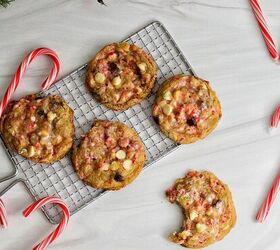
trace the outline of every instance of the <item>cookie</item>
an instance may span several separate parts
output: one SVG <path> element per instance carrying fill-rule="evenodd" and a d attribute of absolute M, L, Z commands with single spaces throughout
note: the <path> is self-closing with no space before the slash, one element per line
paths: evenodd
<path fill-rule="evenodd" d="M 72 110 L 60 96 L 54 96 L 41 97 L 37 95 L 32 95 L 21 98 L 21 99 L 10 104 L 1 119 L 0 127 L 0 131 L 6 144 L 9 149 L 34 162 L 39 163 L 52 163 L 62 158 L 72 148 L 74 133 L 75 131 L 73 121 L 74 114 Z"/>
<path fill-rule="evenodd" d="M 132 129 L 120 122 L 107 121 L 103 120 L 96 120 L 87 134 L 82 137 L 79 145 L 74 147 L 72 158 L 73 165 L 78 175 L 84 182 L 93 187 L 96 188 L 115 190 L 122 188 L 132 182 L 140 173 L 144 165 L 146 156 L 145 155 L 144 147 L 135 130 Z"/>
<path fill-rule="evenodd" d="M 140 102 L 145 98 L 146 98 L 151 91 L 154 85 L 156 77 L 156 65 L 152 57 L 143 50 L 133 44 L 123 42 L 121 43 L 115 43 L 107 45 L 100 51 L 97 54 L 92 61 L 88 64 L 86 78 L 86 84 L 91 92 L 94 94 L 97 100 L 109 108 L 115 110 L 124 110 Z"/>
<path fill-rule="evenodd" d="M 227 235 L 234 226 L 236 222 L 236 213 L 230 190 L 229 190 L 228 186 L 221 181 L 212 173 L 205 171 L 201 172 L 195 171 L 189 171 L 184 178 L 177 179 L 174 186 L 167 190 L 166 195 L 171 203 L 176 203 L 183 209 L 184 219 L 180 232 L 175 232 L 170 236 L 170 240 L 173 242 L 188 248 L 202 248 L 222 239 Z"/>
<path fill-rule="evenodd" d="M 222 114 L 219 100 L 215 93 L 211 88 L 208 82 L 199 78 L 193 76 L 177 75 L 172 77 L 160 86 L 153 107 L 153 116 L 157 124 L 158 123 L 161 130 L 167 137 L 180 144 L 185 144 L 192 143 L 200 139 L 203 139 L 215 129 Z"/>

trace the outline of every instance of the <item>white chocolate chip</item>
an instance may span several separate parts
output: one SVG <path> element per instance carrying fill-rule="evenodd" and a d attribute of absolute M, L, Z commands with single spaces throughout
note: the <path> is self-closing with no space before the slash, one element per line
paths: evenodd
<path fill-rule="evenodd" d="M 223 202 L 222 201 L 218 201 L 215 206 L 215 207 L 218 211 L 219 214 L 222 214 L 223 210 Z"/>
<path fill-rule="evenodd" d="M 92 88 L 95 84 L 95 79 L 91 79 L 90 82 L 90 86 L 92 86 Z"/>
<path fill-rule="evenodd" d="M 176 101 L 180 101 L 182 97 L 182 92 L 180 90 L 176 90 L 174 93 L 174 98 Z"/>
<path fill-rule="evenodd" d="M 193 209 L 190 213 L 190 219 L 193 220 L 198 217 L 198 215 L 196 211 L 194 210 Z"/>
<path fill-rule="evenodd" d="M 48 136 L 44 136 L 46 137 L 41 137 L 40 142 L 40 143 L 44 145 L 44 144 L 48 144 L 50 141 L 50 137 Z"/>
<path fill-rule="evenodd" d="M 189 230 L 185 230 L 181 232 L 180 231 L 179 235 L 181 238 L 185 240 L 186 238 L 187 240 L 187 237 L 191 235 L 191 232 Z"/>
<path fill-rule="evenodd" d="M 28 150 L 28 156 L 31 157 L 35 155 L 35 150 L 34 146 L 30 146 Z"/>
<path fill-rule="evenodd" d="M 198 96 L 202 97 L 204 94 L 204 93 L 201 89 L 198 93 Z"/>
<path fill-rule="evenodd" d="M 55 139 L 56 143 L 58 143 L 62 142 L 63 138 L 61 137 L 63 136 L 57 135 Z"/>
<path fill-rule="evenodd" d="M 48 137 L 49 135 L 48 131 L 44 130 L 43 130 L 38 133 L 41 137 Z"/>
<path fill-rule="evenodd" d="M 206 215 L 211 216 L 213 213 L 213 208 L 211 207 L 207 210 Z"/>
<path fill-rule="evenodd" d="M 53 151 L 53 146 L 51 142 L 48 142 L 46 146 L 49 151 Z"/>
<path fill-rule="evenodd" d="M 12 134 L 14 136 L 16 132 L 15 129 L 11 128 L 7 130 L 9 131 L 8 132 Z"/>
<path fill-rule="evenodd" d="M 33 123 L 34 122 L 36 121 L 36 117 L 35 116 L 31 116 L 30 119 Z"/>
<path fill-rule="evenodd" d="M 131 169 L 132 165 L 132 160 L 128 159 L 126 159 L 123 163 L 123 165 L 124 169 L 129 170 Z"/>
<path fill-rule="evenodd" d="M 196 225 L 196 230 L 200 233 L 206 230 L 207 228 L 208 227 L 204 224 L 198 223 Z"/>
<path fill-rule="evenodd" d="M 121 76 L 116 76 L 118 77 L 113 78 L 112 83 L 116 88 L 120 87 L 122 85 L 122 81 L 120 77 Z"/>
<path fill-rule="evenodd" d="M 162 107 L 164 115 L 165 114 L 166 115 L 170 115 L 172 113 L 173 109 L 171 105 L 167 104 Z"/>
<path fill-rule="evenodd" d="M 96 77 L 94 77 L 96 82 L 101 84 L 105 82 L 106 78 L 104 74 L 99 72 L 94 76 Z"/>
<path fill-rule="evenodd" d="M 126 155 L 125 151 L 121 150 L 120 150 L 116 152 L 116 157 L 121 160 L 125 159 Z"/>
<path fill-rule="evenodd" d="M 105 171 L 109 170 L 110 164 L 108 163 L 103 163 L 101 168 L 100 169 L 100 170 Z"/>
<path fill-rule="evenodd" d="M 163 100 L 158 103 L 158 104 L 161 108 L 168 103 L 166 102 L 168 101 Z"/>
<path fill-rule="evenodd" d="M 208 195 L 207 195 L 206 199 L 208 203 L 212 203 L 212 202 L 215 197 L 216 196 L 212 193 Z"/>
<path fill-rule="evenodd" d="M 27 153 L 27 149 L 25 148 L 23 148 L 19 150 L 19 154 L 26 154 Z"/>
<path fill-rule="evenodd" d="M 115 101 L 119 101 L 121 96 L 120 97 L 120 93 L 115 93 L 113 96 L 113 97 Z"/>
<path fill-rule="evenodd" d="M 170 130 L 170 123 L 168 122 L 163 121 L 162 125 L 164 129 L 168 130 L 169 128 Z M 174 135 L 176 135 L 175 133 Z"/>
<path fill-rule="evenodd" d="M 50 123 L 51 122 L 58 116 L 56 114 L 50 111 L 49 113 L 48 111 L 47 118 Z"/>
<path fill-rule="evenodd" d="M 170 91 L 166 91 L 165 93 L 164 91 L 163 98 L 163 99 L 168 101 L 171 100 L 172 100 L 172 95 Z"/>
<path fill-rule="evenodd" d="M 147 67 L 146 63 L 143 62 L 137 65 L 138 67 L 141 71 L 143 74 L 145 72 Z"/>
<path fill-rule="evenodd" d="M 117 161 L 113 161 L 110 166 L 111 170 L 117 170 L 119 167 L 119 163 Z"/>

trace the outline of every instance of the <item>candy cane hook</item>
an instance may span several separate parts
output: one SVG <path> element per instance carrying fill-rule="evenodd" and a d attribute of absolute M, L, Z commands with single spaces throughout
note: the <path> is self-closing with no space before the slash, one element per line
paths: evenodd
<path fill-rule="evenodd" d="M 67 206 L 61 199 L 53 197 L 47 197 L 39 200 L 32 204 L 23 211 L 23 215 L 24 217 L 28 217 L 32 212 L 41 207 L 45 205 L 50 203 L 58 205 L 62 209 L 63 215 L 62 220 L 55 230 L 46 238 L 43 241 L 33 248 L 33 250 L 43 250 L 47 248 L 47 246 L 51 244 L 62 232 L 65 228 L 69 220 L 70 216 L 69 210 Z"/>
<path fill-rule="evenodd" d="M 19 66 L 9 86 L 4 95 L 3 99 L 0 104 L 0 117 L 8 104 L 11 98 L 11 97 L 19 85 L 21 79 L 24 73 L 31 62 L 37 57 L 41 55 L 45 55 L 49 56 L 52 60 L 53 64 L 53 67 L 48 77 L 44 80 L 42 84 L 41 83 L 42 90 L 46 90 L 50 85 L 52 85 L 59 72 L 60 68 L 60 64 L 59 59 L 57 55 L 53 50 L 46 48 L 38 48 L 27 55 L 23 61 Z"/>

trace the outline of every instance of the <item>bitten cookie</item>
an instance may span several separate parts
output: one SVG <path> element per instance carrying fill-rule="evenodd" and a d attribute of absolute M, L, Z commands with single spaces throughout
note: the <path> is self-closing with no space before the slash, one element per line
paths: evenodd
<path fill-rule="evenodd" d="M 115 43 L 105 46 L 102 50 L 98 52 L 94 59 L 89 63 L 87 68 L 86 83 L 89 89 L 102 104 L 113 110 L 124 110 L 140 102 L 150 93 L 154 85 L 156 77 L 156 65 L 151 56 L 146 53 L 146 52 L 135 45 L 123 42 L 121 43 Z"/>
<path fill-rule="evenodd" d="M 12 103 L 7 108 L 7 110 L 1 119 L 0 130 L 4 140 L 9 149 L 15 151 L 24 157 L 38 163 L 51 163 L 60 159 L 71 149 L 75 130 L 73 122 L 74 113 L 62 98 L 58 96 L 52 96 L 42 97 L 35 95 L 30 95 Z"/>
<path fill-rule="evenodd" d="M 74 147 L 72 159 L 73 165 L 78 175 L 84 182 L 93 187 L 96 188 L 115 190 L 122 188 L 132 182 L 140 173 L 145 163 L 145 153 L 143 145 L 135 130 L 128 127 L 124 124 L 120 122 L 98 120 L 94 122 L 92 127 L 86 135 L 82 137 L 80 144 Z"/>
<path fill-rule="evenodd" d="M 153 108 L 153 117 L 158 124 L 162 132 L 171 139 L 178 143 L 183 144 L 192 143 L 207 136 L 211 131 L 215 129 L 222 114 L 219 100 L 215 93 L 211 88 L 208 82 L 193 76 L 178 75 L 173 77 L 172 77 L 162 84 L 157 93 Z"/>
<path fill-rule="evenodd" d="M 170 240 L 173 242 L 189 248 L 202 248 L 222 239 L 227 235 L 234 226 L 236 222 L 236 213 L 230 190 L 229 190 L 228 186 L 221 181 L 212 173 L 205 171 L 201 172 L 195 171 L 189 171 L 184 178 L 177 179 L 174 186 L 167 190 L 166 195 L 171 203 L 177 203 L 182 209 L 185 217 L 180 232 L 175 232 L 170 236 Z"/>

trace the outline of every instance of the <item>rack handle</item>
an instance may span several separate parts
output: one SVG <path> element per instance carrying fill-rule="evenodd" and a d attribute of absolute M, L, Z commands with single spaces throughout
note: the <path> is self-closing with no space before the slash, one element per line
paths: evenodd
<path fill-rule="evenodd" d="M 7 217 L 6 209 L 3 200 L 1 198 L 3 195 L 15 185 L 19 182 L 23 182 L 24 181 L 16 176 L 10 181 L 10 183 L 9 184 L 5 186 L 5 188 L 0 191 L 0 225 L 2 225 L 4 229 L 5 228 L 8 226 Z M 9 176 L 10 180 L 12 177 Z"/>

